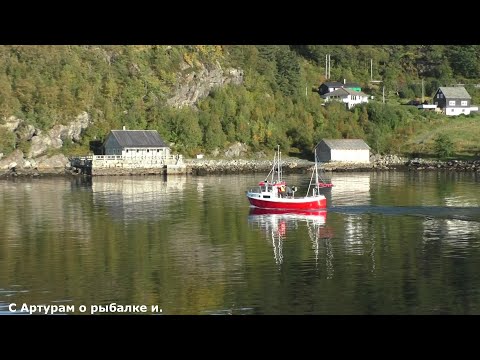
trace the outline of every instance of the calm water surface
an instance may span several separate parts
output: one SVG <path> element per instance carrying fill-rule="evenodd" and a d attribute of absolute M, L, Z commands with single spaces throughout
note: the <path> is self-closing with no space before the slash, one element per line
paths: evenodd
<path fill-rule="evenodd" d="M 75 307 L 110 304 L 159 306 L 165 314 L 480 314 L 480 202 L 479 179 L 475 174 L 419 173 L 340 173 L 331 175 L 334 188 L 324 190 L 328 203 L 327 212 L 312 215 L 259 213 L 251 210 L 244 191 L 262 179 L 262 175 L 239 175 L 195 177 L 96 177 L 89 181 L 78 179 L 32 179 L 0 180 L 0 314 L 9 314 L 8 305 L 71 305 Z M 302 175 L 288 175 L 286 181 L 304 191 L 309 179 Z"/>

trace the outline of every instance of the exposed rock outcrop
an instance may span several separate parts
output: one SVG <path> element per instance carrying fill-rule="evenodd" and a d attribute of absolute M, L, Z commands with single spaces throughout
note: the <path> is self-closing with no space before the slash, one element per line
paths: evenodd
<path fill-rule="evenodd" d="M 15 134 L 20 141 L 31 141 L 30 151 L 25 155 L 21 150 L 17 149 L 6 156 L 2 153 L 0 156 L 0 175 L 11 174 L 36 174 L 40 173 L 51 174 L 59 174 L 64 173 L 69 166 L 69 160 L 62 154 L 56 155 L 49 157 L 44 154 L 49 150 L 61 148 L 64 141 L 68 140 L 75 141 L 80 141 L 82 131 L 86 129 L 91 121 L 88 114 L 85 112 L 75 118 L 72 122 L 67 125 L 56 125 L 47 132 L 43 132 L 39 129 L 35 129 L 32 125 L 28 124 L 23 120 L 12 116 L 7 119 L 0 126 Z"/>
<path fill-rule="evenodd" d="M 7 156 L 1 159 L 0 162 L 0 171 L 11 170 L 11 169 L 22 168 L 24 167 L 24 156 L 23 152 L 17 149 L 11 153 Z"/>
<path fill-rule="evenodd" d="M 34 136 L 31 141 L 31 147 L 27 157 L 34 158 L 43 154 L 50 148 L 56 149 L 60 148 L 64 144 L 60 138 L 53 138 L 47 134 L 43 135 Z"/>
<path fill-rule="evenodd" d="M 13 132 L 18 128 L 19 124 L 23 122 L 23 120 L 18 118 L 14 116 L 11 116 L 6 119 L 5 118 L 5 123 L 3 124 L 0 123 L 0 126 L 8 130 L 6 131 Z"/>
<path fill-rule="evenodd" d="M 70 163 L 67 157 L 61 153 L 50 157 L 45 156 L 35 159 L 25 159 L 23 152 L 17 149 L 6 157 L 0 160 L 0 176 L 19 175 L 29 175 L 54 174 L 63 175 L 70 167 Z"/>
<path fill-rule="evenodd" d="M 37 169 L 39 172 L 60 173 L 64 173 L 65 169 L 70 167 L 70 163 L 67 157 L 63 154 L 59 154 L 51 157 L 43 156 L 37 159 Z"/>
<path fill-rule="evenodd" d="M 229 147 L 224 153 L 226 158 L 227 157 L 229 158 L 238 157 L 236 158 L 246 155 L 248 151 L 248 146 L 239 142 L 237 142 Z"/>
<path fill-rule="evenodd" d="M 85 112 L 84 112 L 78 116 L 68 125 L 55 125 L 51 130 L 46 133 L 41 133 L 31 138 L 31 147 L 28 156 L 30 158 L 35 158 L 45 153 L 49 149 L 57 149 L 61 148 L 65 140 L 79 141 L 80 139 L 81 132 L 88 127 L 90 120 L 89 115 Z"/>
<path fill-rule="evenodd" d="M 182 64 L 182 72 L 178 74 L 178 85 L 174 92 L 174 96 L 167 100 L 167 104 L 174 107 L 193 106 L 198 100 L 207 96 L 214 87 L 222 86 L 228 84 L 239 84 L 243 83 L 243 70 L 231 68 L 224 70 L 217 61 L 214 65 L 197 64 L 198 69 L 195 69 L 186 63 Z"/>
<path fill-rule="evenodd" d="M 34 126 L 31 125 L 24 122 L 22 122 L 17 128 L 15 132 L 17 137 L 20 141 L 27 141 L 31 140 L 34 135 L 35 135 L 37 131 Z"/>

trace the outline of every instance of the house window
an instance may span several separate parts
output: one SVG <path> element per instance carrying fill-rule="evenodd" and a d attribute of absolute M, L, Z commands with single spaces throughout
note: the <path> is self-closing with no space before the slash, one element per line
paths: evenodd
<path fill-rule="evenodd" d="M 147 149 L 147 154 L 149 151 L 149 149 Z"/>
<path fill-rule="evenodd" d="M 128 151 L 130 150 L 126 149 L 126 153 L 130 152 Z"/>
<path fill-rule="evenodd" d="M 461 101 L 461 106 L 467 106 L 467 101 Z"/>
<path fill-rule="evenodd" d="M 450 100 L 449 102 L 449 106 L 455 106 L 456 104 L 455 100 Z"/>
<path fill-rule="evenodd" d="M 451 112 L 454 112 L 454 109 L 451 109 Z"/>
<path fill-rule="evenodd" d="M 465 111 L 465 109 L 462 109 L 463 114 Z"/>
<path fill-rule="evenodd" d="M 159 149 L 157 149 L 157 154 L 159 151 Z"/>
<path fill-rule="evenodd" d="M 137 154 L 139 151 L 139 149 L 137 149 Z"/>

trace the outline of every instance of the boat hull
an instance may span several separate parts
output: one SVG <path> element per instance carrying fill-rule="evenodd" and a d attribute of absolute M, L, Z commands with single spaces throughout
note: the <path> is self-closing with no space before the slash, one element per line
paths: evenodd
<path fill-rule="evenodd" d="M 253 195 L 247 193 L 247 197 L 251 205 L 259 208 L 266 209 L 296 210 L 311 210 L 326 209 L 326 199 L 323 195 L 311 197 L 297 198 L 275 198 L 271 199 L 263 198 Z"/>
<path fill-rule="evenodd" d="M 250 216 L 260 216 L 277 215 L 294 216 L 301 217 L 306 219 L 311 218 L 321 217 L 325 219 L 327 214 L 327 209 L 315 210 L 299 210 L 277 209 L 267 209 L 255 207 L 251 207 L 249 213 Z"/>

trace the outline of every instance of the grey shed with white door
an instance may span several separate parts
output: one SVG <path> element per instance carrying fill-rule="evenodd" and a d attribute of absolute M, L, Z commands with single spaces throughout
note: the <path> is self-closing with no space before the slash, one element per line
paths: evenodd
<path fill-rule="evenodd" d="M 315 148 L 317 159 L 321 162 L 329 162 L 334 161 L 343 162 L 366 163 L 370 163 L 370 147 L 361 139 L 322 139 Z"/>

